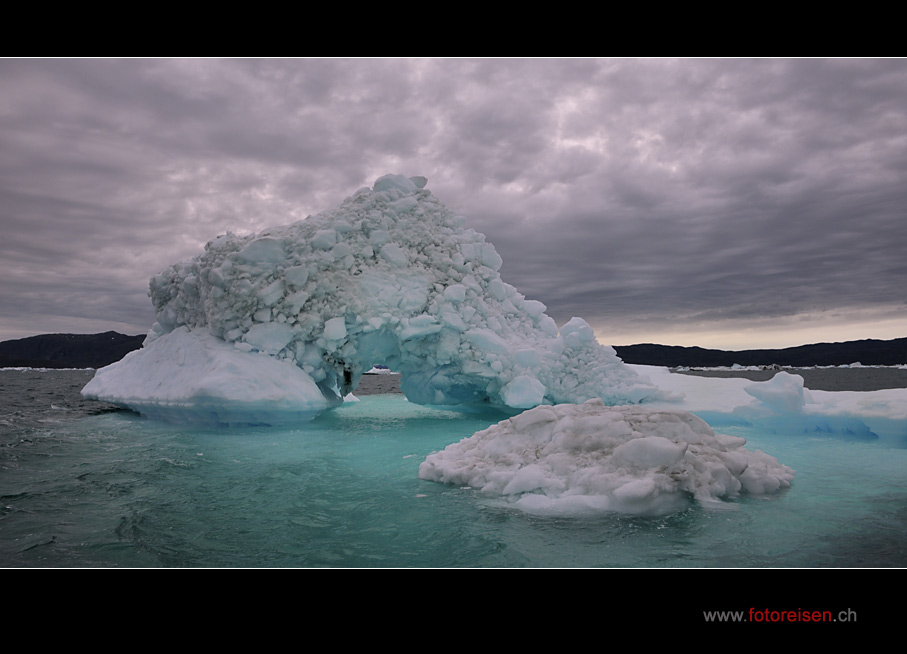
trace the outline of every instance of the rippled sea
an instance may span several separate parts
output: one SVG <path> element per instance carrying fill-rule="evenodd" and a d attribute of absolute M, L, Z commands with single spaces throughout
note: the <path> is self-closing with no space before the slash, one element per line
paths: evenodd
<path fill-rule="evenodd" d="M 594 518 L 544 518 L 521 513 L 471 490 L 418 480 L 418 466 L 428 454 L 497 422 L 503 416 L 437 410 L 410 404 L 400 394 L 367 395 L 296 429 L 195 430 L 156 422 L 102 403 L 82 400 L 79 391 L 94 373 L 90 370 L 36 370 L 0 369 L 0 567 L 653 567 L 782 567 L 903 567 L 907 562 L 907 450 L 902 439 L 852 440 L 842 437 L 757 432 L 740 426 L 717 429 L 747 438 L 750 449 L 763 449 L 797 471 L 793 487 L 771 499 L 747 498 L 729 503 L 726 511 L 705 510 L 693 504 L 682 513 L 656 518 L 604 515 Z"/>

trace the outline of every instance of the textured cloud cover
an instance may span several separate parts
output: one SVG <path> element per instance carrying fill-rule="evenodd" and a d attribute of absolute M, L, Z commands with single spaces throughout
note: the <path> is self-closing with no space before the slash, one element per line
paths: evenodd
<path fill-rule="evenodd" d="M 590 322 L 605 343 L 656 342 L 731 348 L 785 346 L 815 341 L 907 336 L 904 290 L 907 277 L 907 60 L 599 60 L 581 59 L 50 60 L 0 59 L 0 340 L 47 332 L 146 331 L 153 319 L 147 287 L 149 277 L 228 230 L 241 235 L 333 208 L 346 196 L 387 172 L 427 176 L 431 192 L 490 238 L 504 259 L 501 276 L 528 297 L 543 301 L 559 324 L 578 314 Z"/>

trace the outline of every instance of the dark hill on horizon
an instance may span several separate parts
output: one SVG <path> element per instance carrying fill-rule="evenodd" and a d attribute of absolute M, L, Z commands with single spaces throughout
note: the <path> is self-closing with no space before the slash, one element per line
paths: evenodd
<path fill-rule="evenodd" d="M 625 363 L 670 367 L 728 367 L 738 364 L 742 366 L 770 366 L 803 367 L 845 365 L 859 362 L 864 365 L 907 365 L 907 337 L 893 340 L 862 340 L 837 343 L 823 343 L 780 349 L 729 351 L 690 347 L 643 344 L 613 347 Z M 99 368 L 118 361 L 130 351 L 141 348 L 145 335 L 127 336 L 113 331 L 97 334 L 48 334 L 0 342 L 0 367 Z"/>
<path fill-rule="evenodd" d="M 120 360 L 129 352 L 141 347 L 146 335 L 130 336 L 111 331 L 98 334 L 47 334 L 0 342 L 0 368 L 15 367 L 50 368 L 100 368 Z"/>
<path fill-rule="evenodd" d="M 614 347 L 619 357 L 626 363 L 671 367 L 728 367 L 738 364 L 742 366 L 766 366 L 777 365 L 787 367 L 835 366 L 859 363 L 866 365 L 898 365 L 907 364 L 907 338 L 889 340 L 877 340 L 871 339 L 834 343 L 820 343 L 781 349 L 768 349 L 733 351 L 714 350 L 697 347 L 670 346 L 651 344 L 643 344 Z"/>

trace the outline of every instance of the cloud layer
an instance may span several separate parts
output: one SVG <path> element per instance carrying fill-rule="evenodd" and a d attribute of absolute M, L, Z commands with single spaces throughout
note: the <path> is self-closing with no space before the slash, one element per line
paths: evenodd
<path fill-rule="evenodd" d="M 146 289 L 149 277 L 223 232 L 246 233 L 317 214 L 386 172 L 427 176 L 430 190 L 494 243 L 504 259 L 503 277 L 528 297 L 542 300 L 559 324 L 578 314 L 596 326 L 601 341 L 617 344 L 646 341 L 722 347 L 783 346 L 812 341 L 907 335 L 904 289 L 907 276 L 907 60 L 498 60 L 342 60 L 6 60 L 0 60 L 0 218 L 3 229 L 0 286 L 0 340 L 56 331 L 145 331 L 154 319 Z"/>

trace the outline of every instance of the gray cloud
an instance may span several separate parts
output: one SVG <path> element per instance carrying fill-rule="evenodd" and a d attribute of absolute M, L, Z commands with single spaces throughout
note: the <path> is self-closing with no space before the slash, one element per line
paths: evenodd
<path fill-rule="evenodd" d="M 699 332 L 702 346 L 722 330 L 739 334 L 719 344 L 758 345 L 759 334 L 741 334 L 747 324 L 789 327 L 788 343 L 818 340 L 905 335 L 874 332 L 875 327 L 904 331 L 907 164 L 907 60 L 28 60 L 0 59 L 0 207 L 2 238 L 0 339 L 51 331 L 146 330 L 153 318 L 146 292 L 148 278 L 171 263 L 200 251 L 206 241 L 226 231 L 248 233 L 332 208 L 348 195 L 386 172 L 426 175 L 431 191 L 495 244 L 504 259 L 503 276 L 526 295 L 544 301 L 559 323 L 580 314 L 617 343 L 660 337 L 661 342 L 680 342 Z"/>

